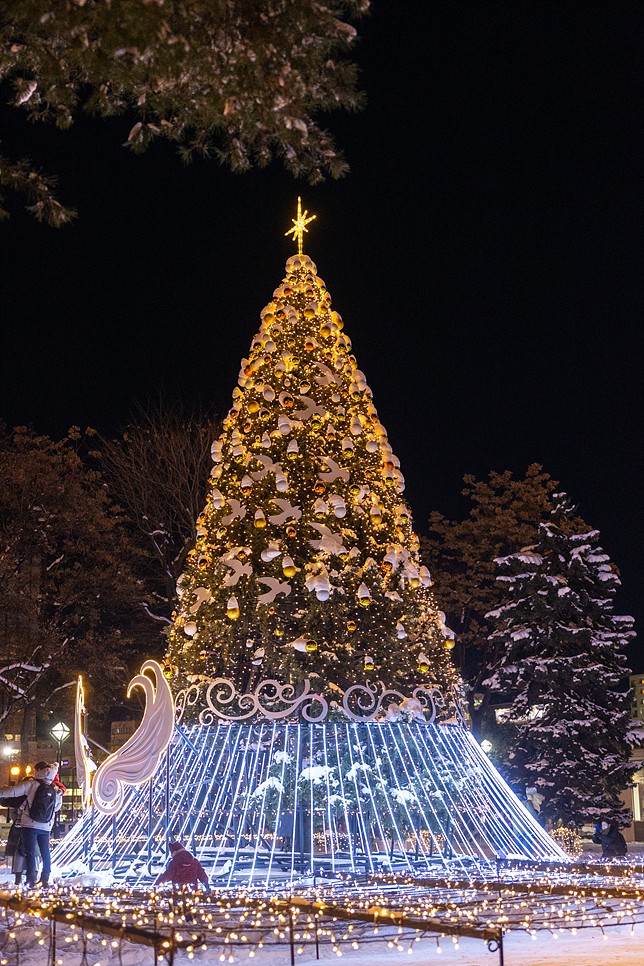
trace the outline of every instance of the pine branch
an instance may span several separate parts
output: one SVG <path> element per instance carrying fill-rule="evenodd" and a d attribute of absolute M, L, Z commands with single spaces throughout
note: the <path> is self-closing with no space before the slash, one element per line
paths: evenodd
<path fill-rule="evenodd" d="M 0 156 L 0 186 L 25 197 L 27 210 L 39 220 L 53 227 L 60 227 L 71 222 L 78 215 L 75 210 L 62 205 L 52 192 L 57 182 L 53 177 L 40 173 L 26 161 L 10 162 L 5 156 Z M 3 205 L 3 200 L 0 194 L 0 219 L 9 218 L 9 212 Z"/>

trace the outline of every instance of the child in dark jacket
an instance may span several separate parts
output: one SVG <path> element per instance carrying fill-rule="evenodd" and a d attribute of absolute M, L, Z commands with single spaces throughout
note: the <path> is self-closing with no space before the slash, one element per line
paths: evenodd
<path fill-rule="evenodd" d="M 595 832 L 592 841 L 602 846 L 602 858 L 606 859 L 625 856 L 627 853 L 627 846 L 624 838 L 615 824 L 603 822 L 596 825 Z"/>
<path fill-rule="evenodd" d="M 170 882 L 176 886 L 197 888 L 200 882 L 208 887 L 208 877 L 200 862 L 179 842 L 170 842 L 169 849 L 172 857 L 166 869 L 157 879 L 155 884 L 159 885 L 165 882 Z"/>

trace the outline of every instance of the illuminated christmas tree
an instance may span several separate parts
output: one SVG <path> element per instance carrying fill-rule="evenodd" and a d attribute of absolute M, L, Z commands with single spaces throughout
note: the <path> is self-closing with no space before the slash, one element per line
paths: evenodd
<path fill-rule="evenodd" d="M 197 540 L 179 584 L 179 603 L 170 635 L 169 662 L 178 670 L 177 685 L 223 674 L 245 689 L 262 676 L 297 682 L 310 677 L 319 689 L 344 690 L 368 671 L 390 686 L 433 682 L 449 693 L 457 680 L 444 641 L 450 640 L 430 591 L 431 575 L 419 559 L 419 544 L 404 497 L 404 479 L 339 315 L 313 261 L 302 252 L 302 236 L 310 219 L 299 204 L 292 230 L 300 252 L 287 260 L 285 277 L 261 313 L 261 325 L 241 366 L 231 409 L 212 451 L 214 463 L 206 506 L 198 521 Z"/>
<path fill-rule="evenodd" d="M 506 786 L 464 724 L 456 698 L 457 676 L 448 657 L 453 638 L 432 596 L 430 572 L 421 564 L 400 470 L 338 314 L 312 260 L 302 252 L 302 236 L 309 219 L 299 206 L 293 229 L 300 251 L 287 261 L 286 276 L 261 314 L 261 325 L 242 368 L 220 439 L 213 444 L 212 484 L 197 527 L 197 540 L 181 579 L 165 667 L 146 662 L 158 685 L 141 675 L 132 682 L 146 691 L 146 712 L 138 732 L 99 768 L 92 789 L 94 803 L 56 851 L 55 861 L 71 874 L 85 868 L 110 870 L 116 879 L 135 884 L 148 882 L 165 860 L 169 833 L 186 842 L 215 880 L 225 884 L 291 882 L 311 872 L 332 875 L 382 871 L 468 870 L 473 861 L 486 868 L 501 856 L 563 859 L 561 852 Z"/>

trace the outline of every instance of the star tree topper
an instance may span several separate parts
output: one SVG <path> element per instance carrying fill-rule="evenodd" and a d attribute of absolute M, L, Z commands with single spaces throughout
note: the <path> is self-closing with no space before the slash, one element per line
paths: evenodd
<path fill-rule="evenodd" d="M 285 236 L 292 234 L 297 241 L 298 247 L 298 254 L 303 254 L 303 235 L 307 230 L 306 225 L 316 218 L 316 215 L 311 215 L 307 219 L 308 211 L 301 212 L 301 197 L 298 196 L 297 218 L 292 219 L 293 227 L 285 232 Z"/>

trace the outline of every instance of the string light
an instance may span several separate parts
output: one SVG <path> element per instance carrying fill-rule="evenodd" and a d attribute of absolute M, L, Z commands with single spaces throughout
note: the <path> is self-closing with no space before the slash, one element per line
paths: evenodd
<path fill-rule="evenodd" d="M 212 880 L 228 886 L 244 877 L 249 884 L 269 885 L 277 874 L 295 881 L 319 867 L 346 873 L 383 870 L 431 868 L 437 859 L 464 874 L 475 861 L 483 869 L 496 866 L 489 854 L 548 860 L 564 856 L 508 789 L 465 727 L 422 723 L 282 722 L 266 720 L 254 723 L 179 726 L 157 780 L 143 787 L 126 786 L 123 809 L 115 819 L 88 810 L 55 850 L 53 863 L 61 868 L 108 868 L 142 888 L 165 866 L 167 829 L 196 853 Z M 130 855 L 127 864 L 118 855 Z"/>

